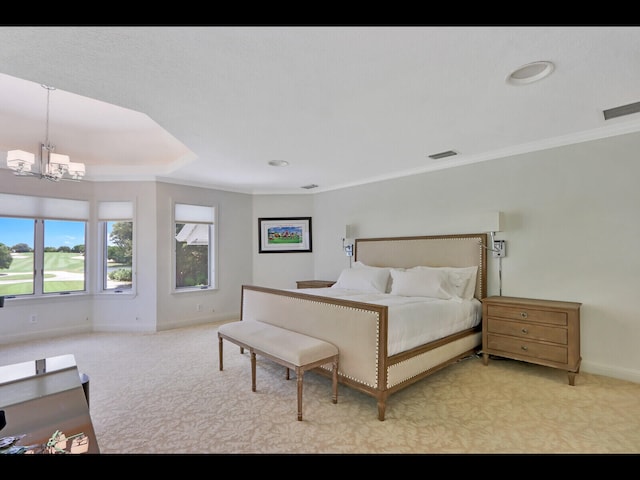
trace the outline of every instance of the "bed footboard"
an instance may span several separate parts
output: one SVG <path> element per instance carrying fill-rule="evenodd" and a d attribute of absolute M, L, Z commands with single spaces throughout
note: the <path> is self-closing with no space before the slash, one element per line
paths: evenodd
<path fill-rule="evenodd" d="M 296 292 L 247 285 L 242 286 L 241 321 L 261 321 L 327 341 L 337 346 L 340 352 L 339 376 L 341 381 L 348 380 L 374 395 L 386 385 L 386 369 L 383 362 L 386 358 L 387 330 L 387 307 L 378 305 L 324 298 Z"/>

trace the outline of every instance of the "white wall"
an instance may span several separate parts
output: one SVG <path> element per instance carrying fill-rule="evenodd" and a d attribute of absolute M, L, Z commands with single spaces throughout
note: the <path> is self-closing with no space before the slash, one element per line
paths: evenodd
<path fill-rule="evenodd" d="M 317 254 L 318 250 L 322 251 L 322 246 L 316 243 L 317 235 L 317 218 L 313 213 L 314 203 L 313 195 L 304 194 L 300 195 L 267 195 L 255 196 L 253 200 L 253 236 L 252 248 L 253 270 L 253 284 L 278 288 L 296 288 L 296 280 L 313 279 L 314 271 L 314 259 Z M 276 253 L 259 253 L 259 239 L 258 218 L 272 218 L 293 217 L 311 217 L 312 243 L 312 252 Z"/>
<path fill-rule="evenodd" d="M 581 302 L 581 330 L 582 370 L 640 382 L 640 318 L 635 303 L 640 287 L 640 253 L 637 248 L 640 235 L 640 162 L 638 158 L 639 133 L 491 161 L 314 195 L 314 277 L 321 279 L 335 279 L 348 263 L 341 249 L 341 238 L 345 223 L 354 225 L 360 237 L 438 234 L 438 222 L 444 216 L 466 218 L 476 212 L 499 211 L 504 213 L 504 230 L 495 237 L 507 240 L 507 255 L 503 260 L 503 295 Z M 497 259 L 489 258 L 489 295 L 498 294 Z"/>
<path fill-rule="evenodd" d="M 188 187 L 166 183 L 158 183 L 155 203 L 157 207 L 156 218 L 157 227 L 153 232 L 158 246 L 156 259 L 157 271 L 156 285 L 158 298 L 157 325 L 158 331 L 193 324 L 226 320 L 239 317 L 240 307 L 241 285 L 252 281 L 252 260 L 249 254 L 252 244 L 251 216 L 252 212 L 252 198 L 248 195 L 194 187 Z M 173 202 L 215 206 L 216 210 L 218 252 L 217 265 L 218 288 L 203 291 L 175 293 L 171 291 L 173 274 L 171 259 L 173 244 L 173 216 L 171 211 Z M 197 311 L 197 304 L 202 305 L 202 312 Z"/>

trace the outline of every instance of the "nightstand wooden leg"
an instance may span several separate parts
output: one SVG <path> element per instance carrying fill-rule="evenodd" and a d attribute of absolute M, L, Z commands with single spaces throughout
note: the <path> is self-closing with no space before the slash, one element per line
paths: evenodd
<path fill-rule="evenodd" d="M 576 376 L 575 372 L 568 372 L 568 375 L 569 385 L 574 386 L 575 386 L 575 376 Z"/>
<path fill-rule="evenodd" d="M 483 353 L 483 358 L 482 358 L 484 366 L 488 365 L 489 357 L 489 355 L 485 353 Z"/>

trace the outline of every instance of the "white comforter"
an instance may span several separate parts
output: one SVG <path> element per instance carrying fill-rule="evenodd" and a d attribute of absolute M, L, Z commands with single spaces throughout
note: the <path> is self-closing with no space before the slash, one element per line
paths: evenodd
<path fill-rule="evenodd" d="M 380 293 L 364 293 L 358 290 L 334 288 L 311 288 L 291 290 L 296 292 L 388 306 L 388 356 L 393 355 L 452 334 L 478 325 L 481 321 L 482 305 L 478 299 L 467 300 L 445 300 L 428 297 L 409 297 Z"/>

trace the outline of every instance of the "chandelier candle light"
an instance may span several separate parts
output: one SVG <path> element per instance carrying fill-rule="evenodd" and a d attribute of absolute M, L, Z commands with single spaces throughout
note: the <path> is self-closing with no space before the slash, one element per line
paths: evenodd
<path fill-rule="evenodd" d="M 46 85 L 42 85 L 47 91 L 46 129 L 45 138 L 45 142 L 40 144 L 39 171 L 32 170 L 35 163 L 35 154 L 21 150 L 11 150 L 7 152 L 7 166 L 14 171 L 14 175 L 25 176 L 34 176 L 52 181 L 67 180 L 81 180 L 85 174 L 85 166 L 83 163 L 71 162 L 69 156 L 55 153 L 54 154 L 55 146 L 49 142 L 49 120 L 50 92 L 56 88 Z"/>

